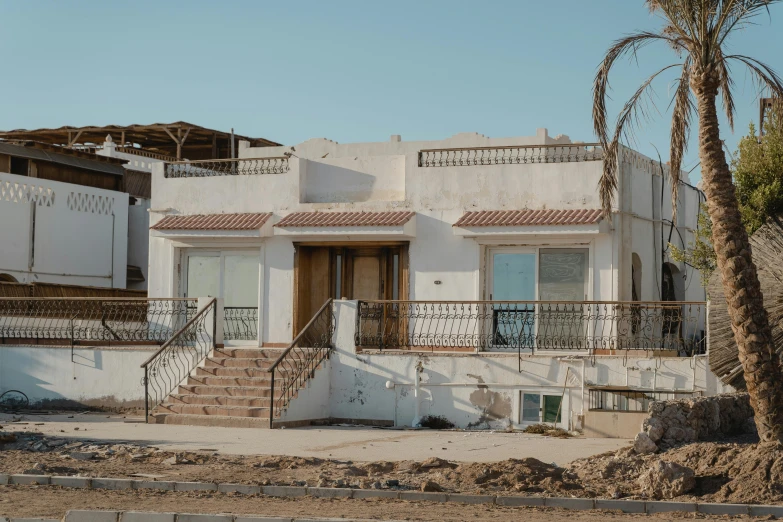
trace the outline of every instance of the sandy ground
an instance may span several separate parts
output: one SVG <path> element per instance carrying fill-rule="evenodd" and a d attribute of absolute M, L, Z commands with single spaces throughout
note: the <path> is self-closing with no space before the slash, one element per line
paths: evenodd
<path fill-rule="evenodd" d="M 494 462 L 514 458 L 521 459 L 530 457 L 563 466 L 577 459 L 618 449 L 628 445 L 629 441 L 623 439 L 553 438 L 517 433 L 478 431 L 469 432 L 422 430 L 396 430 L 354 427 L 331 427 L 273 430 L 144 424 L 141 419 L 105 414 L 76 414 L 54 415 L 22 415 L 22 423 L 11 424 L 11 420 L 20 416 L 0 414 L 0 423 L 5 431 L 34 431 L 49 436 L 78 440 L 124 441 L 151 445 L 168 451 L 194 451 L 209 449 L 228 455 L 276 455 L 364 461 L 387 460 L 391 461 L 424 460 L 432 456 L 463 462 Z"/>
<path fill-rule="evenodd" d="M 293 499 L 279 499 L 261 496 L 252 496 L 161 492 L 73 490 L 54 487 L 20 486 L 0 486 L 0 516 L 60 518 L 70 509 L 122 510 L 191 513 L 225 513 L 273 516 L 306 516 L 339 517 L 384 520 L 407 520 L 468 521 L 522 520 L 529 522 L 592 522 L 638 520 L 661 521 L 665 520 L 722 519 L 727 518 L 690 514 L 632 515 L 601 511 L 581 512 L 535 508 L 508 508 L 487 505 L 443 504 L 424 502 L 390 501 L 383 499 L 362 500 L 301 498 Z"/>

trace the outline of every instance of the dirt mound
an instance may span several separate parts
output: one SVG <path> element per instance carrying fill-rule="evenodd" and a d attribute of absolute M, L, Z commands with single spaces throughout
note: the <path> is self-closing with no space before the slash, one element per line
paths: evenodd
<path fill-rule="evenodd" d="M 599 495 L 617 498 L 643 495 L 639 486 L 639 477 L 659 461 L 672 462 L 692 469 L 696 476 L 696 487 L 680 500 L 697 498 L 704 502 L 759 503 L 783 502 L 783 445 L 776 443 L 744 444 L 722 443 L 692 443 L 659 454 L 638 455 L 628 448 L 573 462 L 566 474 L 573 475 L 581 483 L 593 490 Z"/>

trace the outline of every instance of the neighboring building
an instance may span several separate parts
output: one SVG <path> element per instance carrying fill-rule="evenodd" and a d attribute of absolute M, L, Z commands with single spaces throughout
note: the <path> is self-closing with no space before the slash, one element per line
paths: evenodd
<path fill-rule="evenodd" d="M 30 283 L 48 283 L 125 289 L 129 272 L 128 241 L 128 196 L 125 185 L 126 173 L 122 161 L 35 142 L 0 142 L 0 239 L 4 247 L 0 250 L 0 281 Z"/>
<path fill-rule="evenodd" d="M 279 144 L 263 139 L 247 137 L 205 128 L 185 122 L 149 125 L 65 127 L 55 129 L 15 130 L 0 133 L 0 146 L 14 147 L 13 143 L 26 143 L 35 148 L 58 154 L 61 162 L 64 156 L 98 160 L 93 165 L 112 165 L 114 169 L 109 177 L 105 171 L 103 177 L 88 168 L 79 176 L 49 176 L 44 170 L 39 177 L 35 170 L 36 159 L 32 158 L 32 169 L 28 175 L 25 165 L 26 158 L 18 157 L 5 169 L 0 162 L 0 171 L 42 178 L 67 182 L 128 193 L 127 215 L 128 227 L 121 235 L 127 238 L 127 276 L 122 288 L 146 291 L 148 274 L 149 218 L 151 191 L 150 173 L 153 165 L 183 159 L 208 159 L 231 158 L 240 140 L 259 146 Z M 108 286 L 97 282 L 98 277 L 91 275 L 87 278 L 57 277 L 53 279 L 71 284 L 74 279 L 85 285 Z M 57 257 L 47 256 L 50 262 L 59 262 Z M 69 251 L 65 249 L 59 251 L 64 257 Z M 99 238 L 93 237 L 97 249 Z M 21 261 L 17 259 L 14 266 L 18 268 Z M 74 257 L 68 256 L 74 263 L 78 262 Z M 52 276 L 40 280 L 51 281 Z M 0 279 L 3 266 L 0 261 Z M 115 273 L 114 284 L 118 281 Z"/>
<path fill-rule="evenodd" d="M 152 165 L 149 293 L 151 297 L 219 297 L 226 345 L 285 347 L 301 332 L 307 339 L 317 321 L 306 327 L 329 298 L 344 299 L 334 304 L 335 354 L 326 361 L 319 360 L 288 393 L 274 414 L 284 423 L 326 417 L 406 425 L 426 414 L 443 415 L 459 426 L 521 426 L 542 421 L 601 434 L 627 435 L 638 417 L 617 414 L 643 411 L 652 398 L 715 392 L 723 389 L 705 362 L 705 295 L 695 270 L 669 258 L 668 243 L 685 246 L 693 239 L 702 195 L 683 178 L 676 227 L 672 220 L 667 167 L 625 147 L 621 152 L 616 205 L 609 220 L 602 217 L 597 189 L 604 155 L 595 144 L 574 143 L 566 136 L 551 137 L 541 128 L 535 136 L 497 139 L 463 133 L 442 141 L 405 142 L 395 135 L 389 142 L 344 144 L 317 138 L 292 147 L 239 145 L 237 160 Z M 197 382 L 159 408 L 171 422 L 197 422 L 200 414 L 220 418 L 264 416 L 259 407 L 208 406 Z M 208 360 L 210 379 L 238 379 L 232 371 L 255 376 L 248 349 Z M 240 316 L 244 334 L 231 330 Z"/>

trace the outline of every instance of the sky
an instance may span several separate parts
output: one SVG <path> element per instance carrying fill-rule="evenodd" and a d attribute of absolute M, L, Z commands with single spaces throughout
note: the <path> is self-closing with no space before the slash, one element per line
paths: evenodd
<path fill-rule="evenodd" d="M 656 30 L 661 21 L 647 11 L 642 0 L 475 1 L 449 0 L 348 1 L 136 0 L 129 2 L 98 0 L 0 0 L 0 50 L 4 72 L 0 87 L 0 129 L 166 122 L 182 120 L 203 126 L 292 145 L 320 136 L 339 142 L 385 141 L 397 133 L 405 140 L 440 140 L 461 132 L 475 132 L 492 137 L 529 136 L 544 126 L 552 137 L 563 133 L 575 140 L 595 141 L 591 118 L 591 87 L 596 68 L 612 41 L 634 30 Z M 751 55 L 783 72 L 783 2 L 731 40 L 731 52 Z M 611 119 L 647 75 L 679 59 L 668 47 L 651 45 L 641 52 L 638 61 L 619 63 L 612 77 Z M 646 155 L 668 161 L 669 99 L 676 72 L 657 81 L 651 118 L 629 144 Z M 733 134 L 724 120 L 722 134 L 730 151 L 758 117 L 758 89 L 742 67 L 735 67 L 737 115 Z M 684 164 L 698 178 L 696 135 L 692 136 Z"/>

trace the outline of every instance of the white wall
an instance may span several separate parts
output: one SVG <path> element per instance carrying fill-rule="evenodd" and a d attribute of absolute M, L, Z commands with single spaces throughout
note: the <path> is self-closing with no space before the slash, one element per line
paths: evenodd
<path fill-rule="evenodd" d="M 144 389 L 141 383 L 143 375 L 140 365 L 155 351 L 156 347 L 76 348 L 72 362 L 70 347 L 40 346 L 19 346 L 5 345 L 0 348 L 0 393 L 9 390 L 19 390 L 26 394 L 32 404 L 50 408 L 78 406 L 127 407 L 139 408 L 144 406 Z"/>
<path fill-rule="evenodd" d="M 128 243 L 127 252 L 128 260 L 127 264 L 140 267 L 145 279 L 144 283 L 136 283 L 128 286 L 132 289 L 147 290 L 149 274 L 149 216 L 150 200 L 138 198 L 136 205 L 130 205 L 128 208 Z"/>
<path fill-rule="evenodd" d="M 356 318 L 356 301 L 335 301 L 335 351 L 329 360 L 329 410 L 326 416 L 320 402 L 310 418 L 317 419 L 327 417 L 358 420 L 391 421 L 398 425 L 411 425 L 415 411 L 414 384 L 415 368 L 420 361 L 423 365 L 420 406 L 421 415 L 442 415 L 460 427 L 500 428 L 520 425 L 521 394 L 525 392 L 542 392 L 553 395 L 564 395 L 562 419 L 564 427 L 578 427 L 577 416 L 583 411 L 582 380 L 586 386 L 629 386 L 633 388 L 689 391 L 694 389 L 710 395 L 724 391 L 707 367 L 705 357 L 689 358 L 630 356 L 596 356 L 593 363 L 589 358 L 567 360 L 561 357 L 543 356 L 524 356 L 521 371 L 517 354 L 464 354 L 356 352 L 354 341 Z M 302 420 L 304 405 L 292 404 L 292 417 L 287 412 L 281 420 Z M 320 390 L 325 379 L 323 368 L 315 374 L 319 381 L 312 386 Z M 396 384 L 392 390 L 386 388 L 387 380 Z M 312 401 L 312 393 L 307 400 L 302 396 L 302 403 Z"/>
<path fill-rule="evenodd" d="M 128 196 L 124 193 L 3 173 L 0 173 L 0 235 L 4 245 L 10 245 L 0 249 L 0 272 L 12 275 L 20 282 L 43 282 L 121 288 L 125 288 L 128 240 Z"/>

